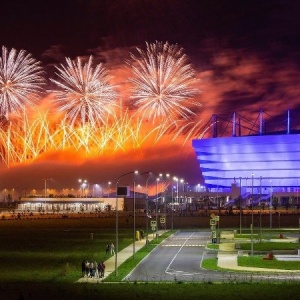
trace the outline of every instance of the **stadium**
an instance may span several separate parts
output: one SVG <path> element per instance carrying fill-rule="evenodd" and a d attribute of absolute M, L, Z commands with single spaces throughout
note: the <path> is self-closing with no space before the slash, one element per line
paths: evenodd
<path fill-rule="evenodd" d="M 295 122 L 294 127 L 291 126 L 293 118 L 290 110 L 283 119 L 277 118 L 273 123 L 264 119 L 264 114 L 261 110 L 255 122 L 251 122 L 235 113 L 229 119 L 223 116 L 213 115 L 206 127 L 211 129 L 211 137 L 193 140 L 192 142 L 202 174 L 207 191 L 214 192 L 230 192 L 232 196 L 232 202 L 241 199 L 249 203 L 250 197 L 255 205 L 263 201 L 268 202 L 273 194 L 281 205 L 287 202 L 298 205 L 298 196 L 300 180 L 300 131 Z"/>

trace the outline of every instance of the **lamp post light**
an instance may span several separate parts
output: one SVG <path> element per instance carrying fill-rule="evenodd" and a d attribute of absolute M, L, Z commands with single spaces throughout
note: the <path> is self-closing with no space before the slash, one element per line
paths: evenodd
<path fill-rule="evenodd" d="M 130 171 L 132 172 L 128 172 L 119 176 L 116 182 L 116 222 L 115 234 L 116 232 L 115 247 L 116 251 L 115 252 L 115 276 L 119 275 L 118 274 L 118 246 L 119 242 L 118 235 L 119 219 L 118 221 L 119 216 L 118 211 L 118 185 L 121 178 L 125 176 L 131 174 L 133 174 L 138 171 Z"/>
<path fill-rule="evenodd" d="M 108 194 L 107 192 L 108 198 L 110 198 L 110 187 L 112 183 L 110 180 L 108 183 Z"/>
<path fill-rule="evenodd" d="M 253 201 L 253 183 L 254 175 L 253 173 L 251 174 L 252 180 L 252 190 L 251 205 L 252 210 L 251 225 L 251 256 L 253 256 L 253 224 L 254 220 L 253 209 L 254 204 Z"/>
<path fill-rule="evenodd" d="M 156 178 L 156 240 L 158 240 L 158 183 L 160 179 L 158 178 Z"/>
<path fill-rule="evenodd" d="M 84 180 L 83 186 L 84 184 L 84 189 L 85 197 L 87 198 L 88 197 L 89 189 L 89 182 L 88 184 L 87 180 Z"/>
<path fill-rule="evenodd" d="M 172 204 L 171 209 L 171 231 L 173 231 L 173 225 L 174 221 L 173 223 L 174 217 L 174 187 L 172 182 L 172 186 L 171 197 L 172 197 L 171 202 L 171 206 Z M 174 178 L 173 179 L 174 181 Z"/>
<path fill-rule="evenodd" d="M 177 177 L 173 177 L 173 179 L 176 183 L 176 187 L 177 201 L 177 205 L 179 201 L 178 199 L 180 198 L 178 198 L 179 196 L 179 179 Z M 173 209 L 172 211 L 172 231 L 173 229 Z M 172 199 L 173 201 L 173 198 Z"/>
<path fill-rule="evenodd" d="M 170 175 L 168 172 L 167 174 L 163 175 L 165 174 L 159 174 L 159 177 L 163 179 L 164 178 L 163 184 L 162 187 L 162 194 L 161 194 L 163 198 L 162 197 L 163 201 L 164 215 L 165 221 L 164 226 L 166 231 L 166 190 L 168 186 L 167 181 L 169 179 Z"/>
<path fill-rule="evenodd" d="M 82 197 L 84 197 L 84 193 L 85 189 L 84 188 L 86 184 L 87 186 L 87 182 L 86 178 L 85 180 L 80 179 L 78 180 L 80 187 L 81 198 Z"/>
<path fill-rule="evenodd" d="M 184 191 L 184 179 L 180 179 L 180 183 L 182 183 L 183 187 L 183 192 L 182 199 L 181 203 L 183 203 Z"/>
<path fill-rule="evenodd" d="M 177 177 L 173 177 L 173 180 L 176 181 L 176 189 L 177 197 L 176 195 L 177 201 L 178 204 L 179 202 L 179 179 Z"/>

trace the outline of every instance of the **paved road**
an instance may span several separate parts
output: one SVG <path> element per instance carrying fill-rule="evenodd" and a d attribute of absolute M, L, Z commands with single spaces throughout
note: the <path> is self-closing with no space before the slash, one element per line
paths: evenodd
<path fill-rule="evenodd" d="M 206 245 L 210 237 L 210 231 L 179 231 L 166 240 L 152 251 L 124 280 L 131 281 L 185 281 L 208 282 L 216 281 L 217 282 L 226 282 L 264 280 L 270 281 L 279 280 L 285 280 L 288 278 L 297 280 L 294 275 L 282 274 L 267 275 L 261 274 L 228 272 L 208 271 L 201 268 L 201 261 L 206 258 L 217 257 L 217 251 L 206 249 Z"/>
<path fill-rule="evenodd" d="M 181 231 L 176 233 L 161 244 L 145 259 L 136 267 L 132 273 L 127 276 L 126 280 L 133 281 L 142 281 L 179 280 L 197 280 L 197 281 L 205 279 L 207 272 L 200 268 L 201 260 L 208 257 L 216 257 L 217 252 L 204 250 L 211 233 L 207 231 Z"/>

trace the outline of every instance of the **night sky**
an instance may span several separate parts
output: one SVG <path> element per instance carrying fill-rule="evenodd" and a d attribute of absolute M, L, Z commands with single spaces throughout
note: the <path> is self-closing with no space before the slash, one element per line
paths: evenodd
<path fill-rule="evenodd" d="M 123 69 L 122 64 L 135 47 L 145 47 L 145 42 L 166 41 L 179 45 L 183 48 L 196 72 L 199 80 L 199 88 L 202 92 L 198 99 L 203 105 L 197 113 L 198 118 L 207 121 L 213 113 L 220 114 L 230 114 L 235 111 L 253 120 L 261 109 L 273 117 L 285 115 L 289 108 L 300 121 L 299 81 L 300 45 L 300 2 L 280 0 L 265 1 L 261 0 L 138 0 L 64 0 L 42 1 L 6 0 L 1 2 L 0 35 L 1 44 L 9 48 L 24 49 L 42 62 L 49 76 L 53 74 L 53 65 L 63 62 L 65 57 L 85 57 L 92 54 L 119 77 Z M 79 177 L 84 177 L 94 183 L 112 181 L 124 172 L 130 171 L 133 166 L 144 171 L 153 168 L 155 172 L 169 172 L 194 183 L 202 179 L 190 142 L 184 151 L 178 151 L 177 146 L 160 145 L 155 149 L 144 149 L 143 159 L 132 162 L 126 155 L 110 161 L 88 160 L 75 163 L 61 160 L 56 158 L 38 161 L 24 166 L 16 166 L 9 169 L 3 169 L 0 176 L 1 188 L 17 186 L 21 188 L 43 187 L 42 178 L 49 177 L 55 178 L 57 186 L 74 185 Z M 181 155 L 172 155 L 173 151 Z"/>

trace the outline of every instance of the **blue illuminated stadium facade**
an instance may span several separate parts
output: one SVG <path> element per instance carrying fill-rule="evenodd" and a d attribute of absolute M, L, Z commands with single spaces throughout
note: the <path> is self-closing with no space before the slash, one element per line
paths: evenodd
<path fill-rule="evenodd" d="M 229 188 L 234 184 L 241 186 L 251 186 L 267 189 L 271 186 L 282 192 L 291 192 L 298 191 L 300 183 L 300 132 L 296 127 L 291 131 L 291 119 L 289 111 L 285 120 L 285 128 L 278 126 L 276 131 L 273 126 L 266 128 L 267 123 L 263 118 L 262 111 L 257 119 L 258 124 L 246 121 L 239 117 L 235 114 L 224 122 L 217 116 L 213 116 L 208 125 L 212 132 L 212 137 L 197 139 L 192 142 L 207 189 L 224 188 Z M 230 127 L 231 133 L 227 134 Z"/>

